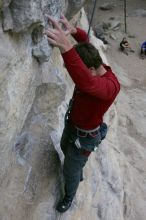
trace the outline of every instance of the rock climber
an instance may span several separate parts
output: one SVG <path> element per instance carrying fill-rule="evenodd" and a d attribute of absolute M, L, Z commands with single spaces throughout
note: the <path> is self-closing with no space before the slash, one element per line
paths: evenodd
<path fill-rule="evenodd" d="M 84 30 L 75 27 L 62 15 L 59 21 L 57 21 L 53 18 L 49 16 L 49 20 L 52 24 L 53 28 L 49 28 L 44 32 L 47 36 L 49 43 L 59 48 L 62 57 L 66 68 L 75 85 L 75 89 L 65 118 L 65 125 L 61 140 L 61 148 L 65 156 L 63 170 L 65 184 L 64 189 L 65 193 L 63 199 L 58 203 L 56 208 L 58 212 L 64 212 L 68 210 L 72 203 L 74 197 L 78 188 L 79 184 L 83 179 L 83 168 L 88 160 L 89 156 L 98 146 L 105 137 L 107 132 L 107 126 L 103 121 L 103 117 L 105 113 L 114 101 L 120 90 L 120 83 L 110 67 L 104 64 L 98 50 L 89 42 L 89 38 Z M 74 46 L 67 36 L 71 34 L 78 43 Z M 63 24 L 63 29 L 59 24 Z"/>

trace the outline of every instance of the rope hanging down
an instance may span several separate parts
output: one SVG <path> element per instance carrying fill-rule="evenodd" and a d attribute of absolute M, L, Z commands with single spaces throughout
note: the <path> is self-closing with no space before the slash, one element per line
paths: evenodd
<path fill-rule="evenodd" d="M 94 14 L 96 6 L 97 0 L 95 0 L 94 3 L 91 17 L 89 25 L 88 33 L 88 37 L 89 35 L 91 26 Z"/>
<path fill-rule="evenodd" d="M 125 30 L 126 35 L 127 33 L 127 4 L 126 0 L 124 0 L 124 16 Z"/>

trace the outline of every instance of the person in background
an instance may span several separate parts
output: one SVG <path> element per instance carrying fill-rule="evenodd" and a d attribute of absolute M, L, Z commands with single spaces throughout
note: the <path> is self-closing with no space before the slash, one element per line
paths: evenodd
<path fill-rule="evenodd" d="M 144 59 L 146 55 L 146 41 L 142 43 L 141 46 L 141 52 L 140 55 L 141 53 L 141 58 Z"/>
<path fill-rule="evenodd" d="M 65 125 L 61 140 L 61 148 L 65 156 L 63 168 L 64 179 L 65 183 L 64 190 L 65 191 L 64 196 L 59 202 L 56 207 L 57 211 L 61 213 L 67 211 L 71 205 L 74 197 L 78 188 L 79 184 L 83 179 L 83 168 L 88 160 L 91 152 L 95 151 L 101 142 L 105 138 L 107 131 L 107 126 L 103 121 L 103 117 L 105 113 L 112 104 L 120 90 L 120 85 L 118 80 L 111 68 L 111 67 L 104 64 L 98 51 L 89 41 L 89 39 L 85 31 L 77 27 L 78 28 L 73 27 L 63 15 L 62 15 L 59 22 L 49 16 L 49 21 L 52 23 L 53 27 L 48 29 L 43 33 L 47 35 L 49 43 L 59 48 L 62 57 L 66 68 L 75 85 L 75 89 L 67 112 L 65 118 Z M 78 43 L 75 47 L 71 42 L 68 37 L 70 33 Z M 60 23 L 65 27 L 61 29 Z"/>
<path fill-rule="evenodd" d="M 126 38 L 125 36 L 120 43 L 120 47 L 121 51 L 127 55 L 128 55 L 128 52 L 134 52 L 134 49 L 133 51 L 127 39 Z"/>

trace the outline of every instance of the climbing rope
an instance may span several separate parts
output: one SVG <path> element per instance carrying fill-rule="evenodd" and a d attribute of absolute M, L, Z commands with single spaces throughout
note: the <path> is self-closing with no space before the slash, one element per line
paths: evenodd
<path fill-rule="evenodd" d="M 96 6 L 97 0 L 95 0 L 94 3 L 91 17 L 89 25 L 88 33 L 88 37 L 89 35 L 91 26 L 94 14 Z"/>

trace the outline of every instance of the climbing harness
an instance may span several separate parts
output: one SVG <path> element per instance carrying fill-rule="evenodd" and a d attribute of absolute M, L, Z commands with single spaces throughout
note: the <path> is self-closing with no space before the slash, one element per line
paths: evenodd
<path fill-rule="evenodd" d="M 88 35 L 89 36 L 91 26 L 94 14 L 96 6 L 97 0 L 95 0 L 94 3 L 92 12 L 90 22 L 89 24 Z"/>
<path fill-rule="evenodd" d="M 75 86 L 73 93 L 73 95 L 69 102 L 67 111 L 66 111 L 64 119 L 64 124 L 66 125 L 69 119 L 71 110 L 73 105 L 74 97 L 76 92 L 76 88 Z"/>

